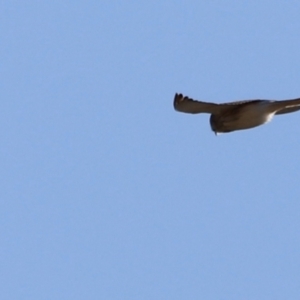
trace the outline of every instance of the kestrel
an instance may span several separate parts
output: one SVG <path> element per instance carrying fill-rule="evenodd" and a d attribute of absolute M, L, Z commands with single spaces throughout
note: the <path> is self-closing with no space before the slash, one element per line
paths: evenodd
<path fill-rule="evenodd" d="M 300 110 L 300 98 L 295 99 L 278 101 L 270 100 L 249 100 L 224 103 L 219 104 L 194 100 L 181 94 L 176 93 L 174 99 L 174 109 L 180 112 L 195 114 L 200 113 L 207 113 L 211 114 L 210 119 L 210 125 L 212 130 L 216 133 L 226 133 L 238 130 L 248 129 L 262 125 L 270 121 L 276 115 L 294 112 Z"/>

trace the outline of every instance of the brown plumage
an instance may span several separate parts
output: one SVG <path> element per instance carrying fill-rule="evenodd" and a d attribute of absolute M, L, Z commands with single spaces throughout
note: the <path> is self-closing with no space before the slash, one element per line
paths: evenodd
<path fill-rule="evenodd" d="M 225 103 L 219 104 L 194 100 L 181 94 L 176 93 L 174 99 L 174 109 L 180 112 L 195 114 L 200 113 L 211 113 L 210 120 L 211 129 L 216 133 L 224 133 L 239 130 L 248 129 L 262 125 L 272 119 L 274 115 L 289 113 L 300 110 L 300 98 L 289 100 L 276 101 L 272 100 L 249 100 Z"/>

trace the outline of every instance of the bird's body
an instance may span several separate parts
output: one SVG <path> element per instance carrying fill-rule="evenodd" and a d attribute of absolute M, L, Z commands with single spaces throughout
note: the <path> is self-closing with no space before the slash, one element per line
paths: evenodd
<path fill-rule="evenodd" d="M 174 105 L 175 110 L 182 112 L 195 114 L 198 113 L 211 113 L 210 122 L 212 130 L 216 133 L 223 133 L 238 130 L 248 129 L 262 125 L 271 120 L 275 114 L 281 114 L 288 113 L 300 110 L 300 98 L 296 99 L 282 101 L 264 100 L 253 100 L 234 102 L 219 104 L 197 101 L 187 97 L 185 97 L 181 94 L 175 94 Z"/>
<path fill-rule="evenodd" d="M 214 132 L 230 132 L 235 130 L 239 130 L 252 128 L 263 124 L 271 120 L 276 112 L 270 113 L 268 110 L 269 105 L 269 101 L 259 100 L 258 101 L 243 103 L 232 109 L 226 110 L 220 114 L 212 114 L 210 118 L 210 123 L 212 128 Z"/>

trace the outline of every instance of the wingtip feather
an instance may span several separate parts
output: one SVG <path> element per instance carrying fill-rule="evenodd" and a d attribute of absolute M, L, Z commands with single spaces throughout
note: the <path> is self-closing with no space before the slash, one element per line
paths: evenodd
<path fill-rule="evenodd" d="M 182 101 L 184 98 L 182 94 L 180 93 L 175 93 L 174 99 L 173 103 L 175 111 L 176 110 L 178 110 L 178 108 L 177 108 L 180 101 Z"/>

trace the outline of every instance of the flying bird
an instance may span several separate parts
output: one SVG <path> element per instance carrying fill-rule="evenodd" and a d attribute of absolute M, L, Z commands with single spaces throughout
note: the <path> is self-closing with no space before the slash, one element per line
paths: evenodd
<path fill-rule="evenodd" d="M 176 93 L 174 99 L 174 107 L 177 111 L 191 114 L 204 113 L 210 113 L 210 124 L 211 128 L 216 134 L 221 133 L 226 133 L 238 130 L 248 129 L 262 125 L 270 121 L 276 115 L 294 112 L 300 110 L 300 98 L 288 100 L 274 101 L 276 100 L 248 100 L 224 103 L 219 104 L 194 100 L 191 98 Z"/>

